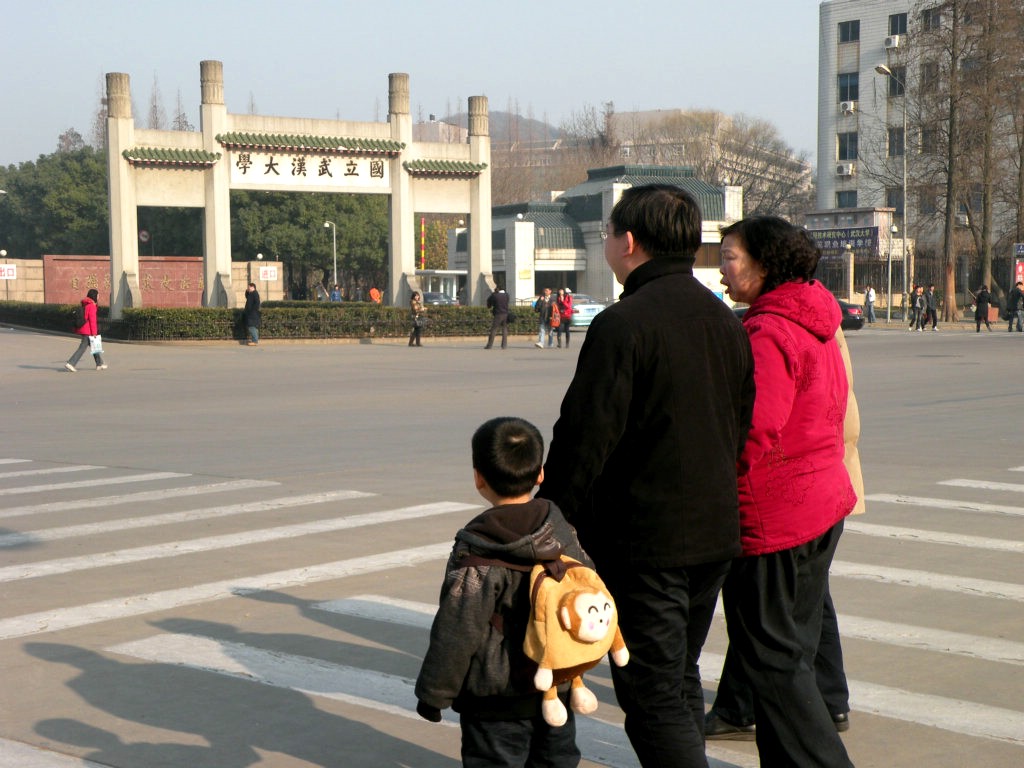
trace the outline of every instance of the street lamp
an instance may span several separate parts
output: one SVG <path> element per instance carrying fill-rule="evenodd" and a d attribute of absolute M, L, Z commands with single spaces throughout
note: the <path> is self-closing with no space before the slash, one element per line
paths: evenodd
<path fill-rule="evenodd" d="M 332 232 L 333 265 L 333 279 L 332 286 L 338 284 L 337 263 L 336 240 L 336 224 L 331 221 L 325 221 L 324 226 L 326 228 L 331 228 Z"/>
<path fill-rule="evenodd" d="M 902 87 L 903 95 L 902 124 L 903 133 L 902 160 L 902 197 L 903 219 L 902 275 L 904 313 L 906 313 L 908 282 L 907 255 L 907 238 L 909 234 L 909 210 L 907 202 L 908 170 L 908 134 L 907 130 L 908 124 L 907 94 L 908 90 L 906 82 L 897 77 L 891 68 L 883 64 L 875 66 L 875 71 L 879 74 L 890 78 Z"/>
<path fill-rule="evenodd" d="M 898 227 L 893 223 L 890 228 L 890 234 L 888 246 L 888 265 L 887 288 L 887 324 L 891 322 L 891 301 L 892 279 L 892 242 L 898 231 Z"/>

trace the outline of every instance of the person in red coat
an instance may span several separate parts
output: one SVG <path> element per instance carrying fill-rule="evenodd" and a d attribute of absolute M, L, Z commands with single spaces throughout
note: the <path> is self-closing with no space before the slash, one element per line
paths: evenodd
<path fill-rule="evenodd" d="M 754 362 L 755 397 L 752 424 L 737 465 L 742 556 L 734 561 L 722 591 L 730 643 L 753 690 L 757 745 L 762 766 L 853 766 L 818 688 L 814 668 L 831 562 L 847 516 L 857 501 L 845 463 L 844 427 L 849 385 L 836 333 L 842 319 L 839 303 L 814 276 L 821 252 L 803 229 L 774 216 L 758 216 L 739 221 L 722 229 L 722 281 L 731 300 L 750 304 L 742 321 L 750 339 Z"/>
<path fill-rule="evenodd" d="M 79 327 L 73 331 L 81 336 L 78 348 L 65 364 L 65 368 L 72 373 L 77 371 L 76 366 L 83 354 L 91 348 L 91 337 L 99 335 L 97 312 L 98 289 L 90 289 L 80 303 L 84 308 L 85 322 Z M 103 360 L 101 351 L 93 354 L 97 370 L 104 370 L 108 367 Z"/>

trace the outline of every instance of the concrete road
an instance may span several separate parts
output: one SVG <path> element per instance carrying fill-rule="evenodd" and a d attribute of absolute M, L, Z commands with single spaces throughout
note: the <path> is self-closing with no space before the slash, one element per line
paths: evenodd
<path fill-rule="evenodd" d="M 484 351 L 480 342 L 426 342 L 420 350 L 392 344 L 130 345 L 107 343 L 108 371 L 61 371 L 76 340 L 0 328 L 0 384 L 5 397 L 0 432 L 0 767 L 78 766 L 236 768 L 244 766 L 404 766 L 446 768 L 458 765 L 458 732 L 453 719 L 437 726 L 416 718 L 411 695 L 451 535 L 482 503 L 472 488 L 467 442 L 476 425 L 495 414 L 517 414 L 533 421 L 549 436 L 578 349 L 538 350 L 524 337 L 507 350 Z M 840 616 L 854 709 L 845 741 L 857 766 L 1016 766 L 1024 764 L 1024 500 L 1024 438 L 1018 425 L 1024 334 L 917 333 L 873 328 L 849 334 L 864 425 L 862 446 L 869 514 L 849 522 L 833 568 L 832 589 Z M 624 735 L 606 667 L 587 676 L 602 703 L 595 718 L 580 719 L 584 766 L 637 766 Z M 713 766 L 757 766 L 753 743 L 709 743 Z M 702 665 L 711 697 L 726 645 L 724 624 L 717 621 Z"/>

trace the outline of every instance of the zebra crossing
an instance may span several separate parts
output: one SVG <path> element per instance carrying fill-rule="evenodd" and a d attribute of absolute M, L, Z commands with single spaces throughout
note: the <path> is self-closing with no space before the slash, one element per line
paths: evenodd
<path fill-rule="evenodd" d="M 275 480 L 206 478 L 180 473 L 85 465 L 54 466 L 21 456 L 0 457 L 0 588 L 5 597 L 0 616 L 0 661 L 21 683 L 36 682 L 27 711 L 48 711 L 50 696 L 92 729 L 112 719 L 125 730 L 106 751 L 70 738 L 80 730 L 52 726 L 72 718 L 33 719 L 9 692 L 0 699 L 0 767 L 48 768 L 118 764 L 153 739 L 152 726 L 96 699 L 80 678 L 90 676 L 83 661 L 77 678 L 60 671 L 77 652 L 126 672 L 155 666 L 166 676 L 200 675 L 211 689 L 228 680 L 299 695 L 375 724 L 392 734 L 387 744 L 417 743 L 432 766 L 453 765 L 459 749 L 451 712 L 440 727 L 427 725 L 415 715 L 412 684 L 433 614 L 433 598 L 454 530 L 482 505 L 458 501 L 393 499 L 354 488 L 298 492 Z M 915 600 L 943 606 L 965 597 L 982 599 L 1010 617 L 1019 617 L 1024 584 L 982 573 L 957 573 L 859 557 L 874 545 L 915 545 L 925 562 L 934 549 L 1019 559 L 1024 541 L 900 522 L 903 511 L 939 511 L 976 519 L 1015 519 L 1024 509 L 1004 499 L 1024 489 L 999 477 L 1024 468 L 1011 466 L 986 478 L 937 478 L 935 495 L 869 494 L 869 516 L 849 520 L 832 572 L 833 590 L 914 591 Z M 889 685 L 882 670 L 858 664 L 856 654 L 847 662 L 855 727 L 844 737 L 854 754 L 871 740 L 871 722 L 892 722 L 933 729 L 948 739 L 964 738 L 981 764 L 1024 764 L 1024 695 L 975 687 L 958 696 L 936 694 L 925 686 Z M 925 653 L 934 665 L 984 665 L 985 673 L 1014 687 L 1024 679 L 1024 621 L 1011 618 L 1000 633 L 968 621 L 910 623 L 900 611 L 869 601 L 848 612 L 837 599 L 843 638 L 872 654 Z M 587 764 L 623 768 L 637 766 L 623 731 L 606 667 L 587 675 L 602 703 L 595 716 L 579 719 L 579 741 Z M 758 765 L 753 745 L 716 743 L 707 747 L 714 768 L 745 768 Z M 716 684 L 724 652 L 721 614 L 701 660 L 705 682 Z M 336 658 L 321 649 L 340 642 L 348 652 Z M 324 764 L 304 753 L 289 756 L 300 764 Z"/>

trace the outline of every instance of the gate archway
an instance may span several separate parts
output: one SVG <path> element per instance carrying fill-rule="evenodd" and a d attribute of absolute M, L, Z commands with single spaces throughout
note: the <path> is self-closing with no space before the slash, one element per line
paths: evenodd
<path fill-rule="evenodd" d="M 476 96 L 468 98 L 469 136 L 467 144 L 414 142 L 407 73 L 390 73 L 388 122 L 364 122 L 229 114 L 224 103 L 223 63 L 213 60 L 200 62 L 202 103 L 200 131 L 161 131 L 135 128 L 132 112 L 129 75 L 122 73 L 106 74 L 111 262 L 110 317 L 119 318 L 124 308 L 143 306 L 139 287 L 138 206 L 193 207 L 203 208 L 203 306 L 235 306 L 231 279 L 230 194 L 231 189 L 390 195 L 388 303 L 403 304 L 413 290 L 420 290 L 416 270 L 415 212 L 424 210 L 462 215 L 469 211 L 469 267 L 465 303 L 482 304 L 493 286 L 491 248 L 490 138 L 487 97 Z"/>

